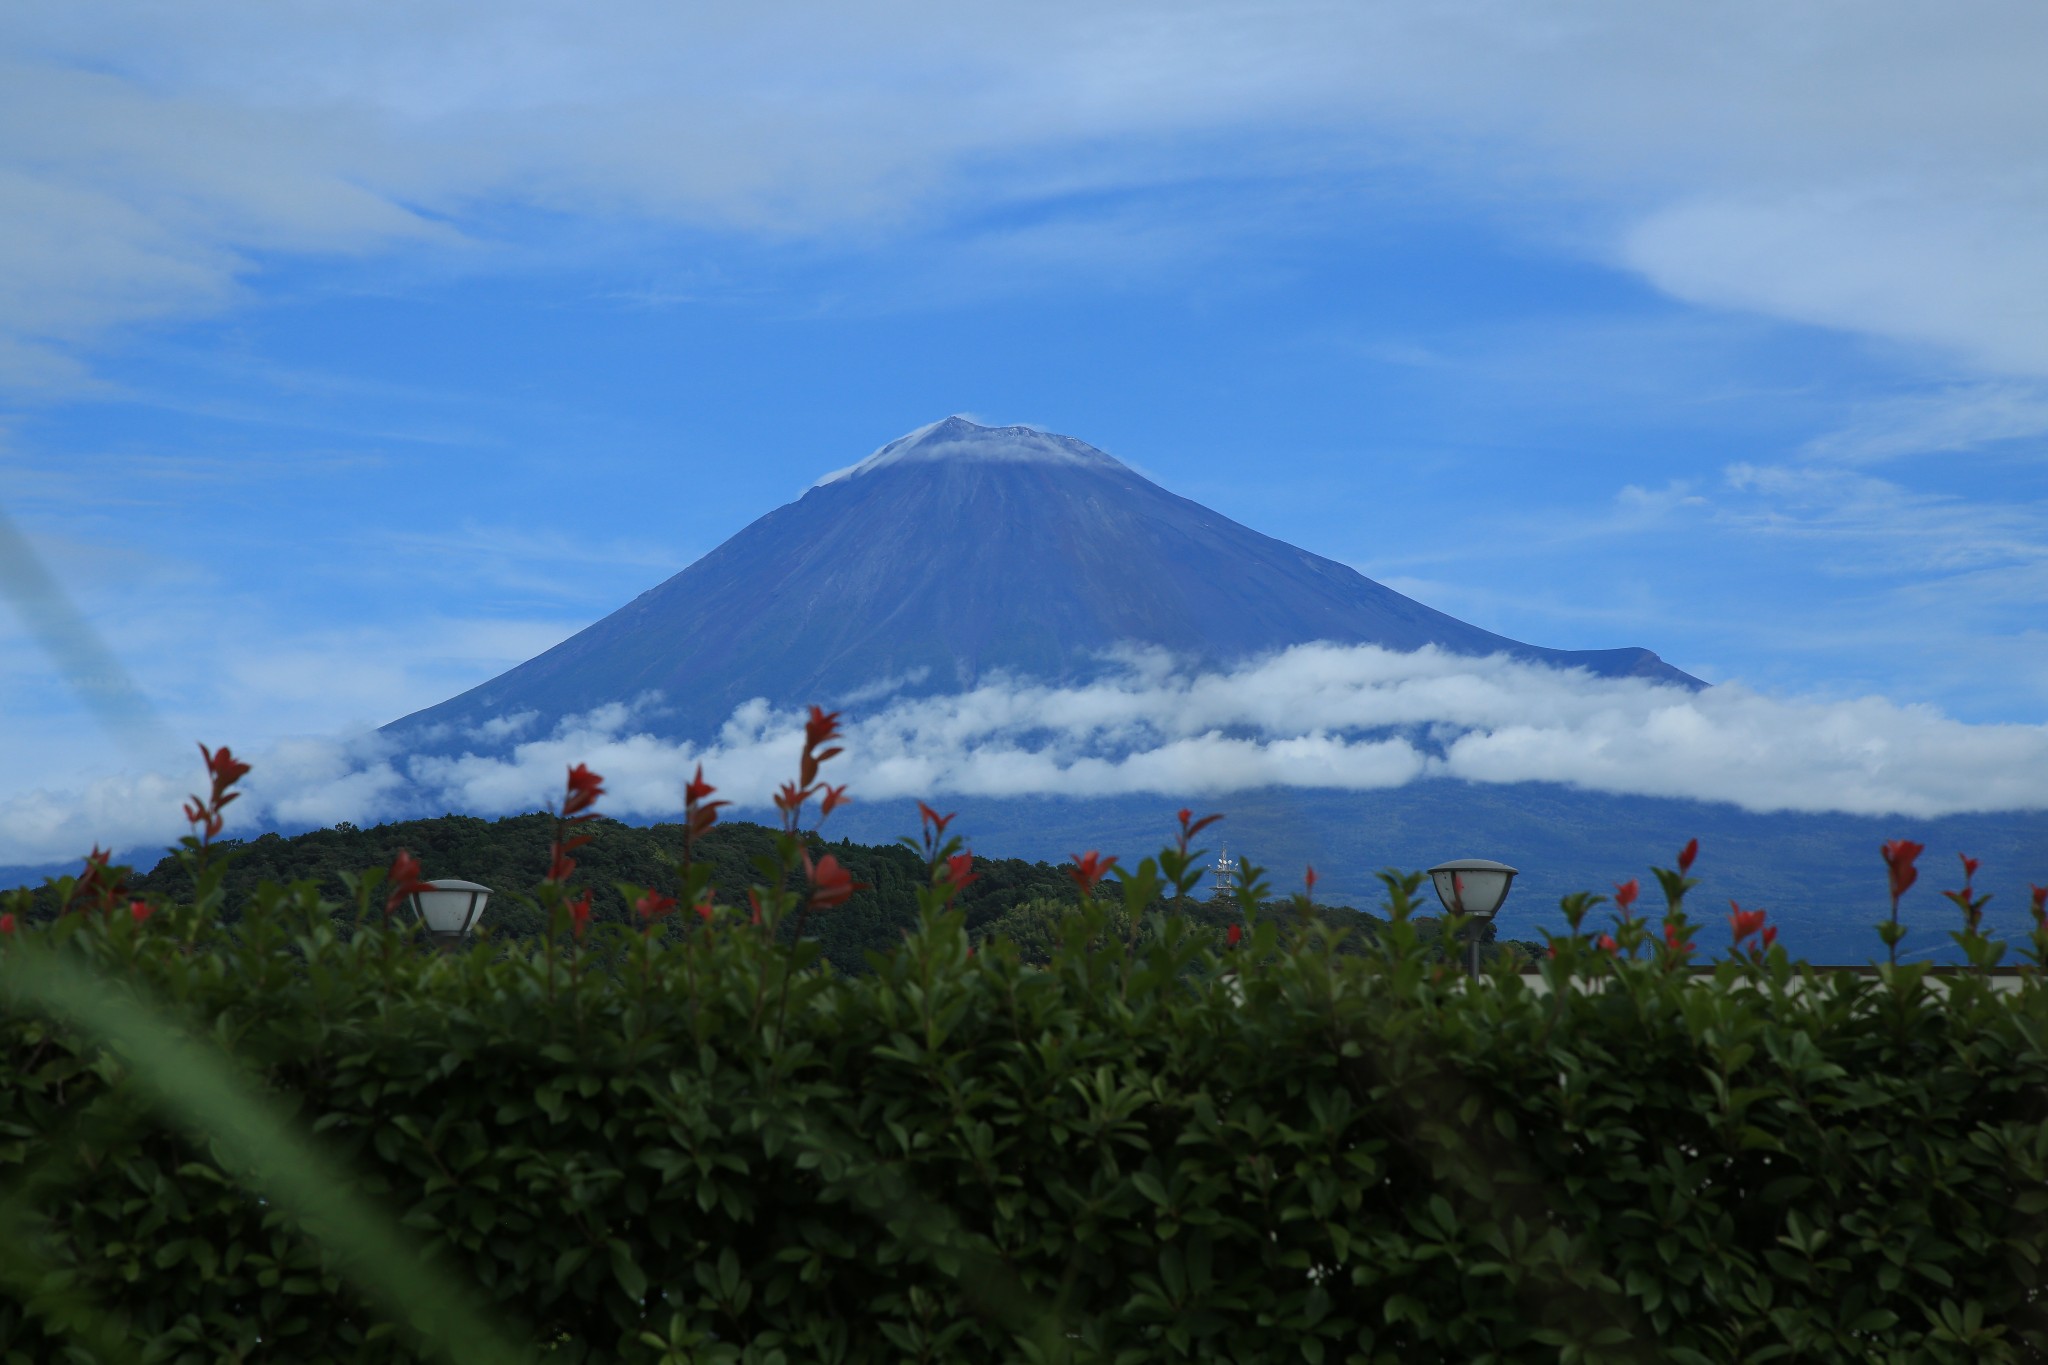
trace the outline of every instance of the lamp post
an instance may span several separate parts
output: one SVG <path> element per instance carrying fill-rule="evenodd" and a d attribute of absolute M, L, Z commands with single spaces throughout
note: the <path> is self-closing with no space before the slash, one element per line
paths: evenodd
<path fill-rule="evenodd" d="M 1468 858 L 1448 861 L 1430 869 L 1429 874 L 1437 894 L 1447 912 L 1490 922 L 1505 899 L 1518 869 L 1493 860 Z M 1476 926 L 1472 929 L 1468 973 L 1475 977 L 1479 974 L 1479 934 Z"/>
<path fill-rule="evenodd" d="M 431 889 L 413 893 L 410 899 L 414 913 L 438 946 L 445 950 L 453 948 L 472 930 L 480 918 L 491 893 L 489 888 L 473 882 L 451 879 L 438 879 L 425 884 Z"/>

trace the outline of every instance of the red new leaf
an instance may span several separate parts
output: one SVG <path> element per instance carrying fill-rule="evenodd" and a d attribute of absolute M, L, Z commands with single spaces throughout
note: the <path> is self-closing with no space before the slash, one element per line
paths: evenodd
<path fill-rule="evenodd" d="M 663 917 L 672 912 L 678 904 L 676 899 L 650 889 L 641 895 L 635 902 L 633 908 L 642 920 L 650 923 Z"/>
<path fill-rule="evenodd" d="M 221 791 L 237 782 L 251 770 L 251 765 L 234 758 L 228 746 L 222 746 L 218 751 L 209 751 L 202 743 L 201 750 L 208 770 L 217 791 Z"/>
<path fill-rule="evenodd" d="M 809 717 L 806 723 L 805 746 L 811 748 L 839 737 L 838 721 L 841 712 L 826 712 L 816 705 L 809 707 Z"/>
<path fill-rule="evenodd" d="M 1904 839 L 1884 842 L 1881 851 L 1887 867 L 1891 899 L 1895 902 L 1918 880 L 1915 861 L 1924 850 L 1925 845 Z"/>
<path fill-rule="evenodd" d="M 1185 854 L 1192 838 L 1210 825 L 1223 818 L 1220 814 L 1213 814 L 1197 819 L 1193 818 L 1191 808 L 1182 808 L 1177 813 L 1179 828 L 1177 843 L 1179 851 Z"/>
<path fill-rule="evenodd" d="M 588 769 L 586 765 L 580 763 L 568 770 L 566 790 L 561 812 L 562 818 L 569 818 L 589 809 L 604 792 L 602 777 Z"/>
<path fill-rule="evenodd" d="M 408 850 L 400 849 L 387 872 L 386 883 L 388 890 L 385 911 L 387 915 L 394 913 L 405 900 L 417 892 L 432 889 L 432 885 L 423 878 L 421 864 Z"/>
<path fill-rule="evenodd" d="M 1116 865 L 1118 860 L 1113 856 L 1105 858 L 1097 851 L 1091 850 L 1085 854 L 1070 854 L 1074 866 L 1065 869 L 1085 895 L 1092 896 L 1097 885 Z"/>
<path fill-rule="evenodd" d="M 858 890 L 866 889 L 867 884 L 856 881 L 849 870 L 839 863 L 835 857 L 828 853 L 813 863 L 807 852 L 803 858 L 806 877 L 812 888 L 809 899 L 810 906 L 815 909 L 829 909 L 845 903 Z"/>
<path fill-rule="evenodd" d="M 1742 910 L 1738 904 L 1731 899 L 1731 925 L 1733 942 L 1738 945 L 1745 939 L 1762 931 L 1768 913 L 1763 910 Z"/>

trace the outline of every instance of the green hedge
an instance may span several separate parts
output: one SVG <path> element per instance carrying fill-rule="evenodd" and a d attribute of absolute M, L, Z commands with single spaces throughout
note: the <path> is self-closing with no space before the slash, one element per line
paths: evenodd
<path fill-rule="evenodd" d="M 2002 997 L 1978 974 L 1816 975 L 1774 954 L 1695 975 L 1661 945 L 1617 958 L 1585 938 L 1561 939 L 1537 989 L 1505 971 L 1470 983 L 1417 942 L 1406 879 L 1390 878 L 1389 927 L 1362 953 L 1262 923 L 1232 948 L 1212 929 L 1153 915 L 1126 942 L 1094 905 L 1075 912 L 1048 966 L 1031 967 L 999 940 L 972 952 L 958 915 L 944 910 L 862 977 L 830 973 L 734 912 L 670 935 L 594 926 L 588 938 L 437 954 L 395 929 L 342 933 L 314 887 L 270 891 L 230 928 L 209 919 L 207 895 L 138 924 L 119 902 L 8 936 L 0 950 L 0 1171 L 9 1295 L 0 1305 L 0 1358 L 268 1361 L 406 1360 L 433 1351 L 364 1289 L 332 1226 L 308 1226 L 229 1150 L 165 1118 L 136 1048 L 96 1042 L 89 1023 L 28 986 L 70 962 L 183 1026 L 285 1104 L 316 1149 L 352 1173 L 351 1198 L 390 1217 L 511 1336 L 563 1361 L 1692 1361 L 1993 1361 L 2042 1359 L 2041 1263 L 2048 1198 L 2048 994 L 2034 977 Z"/>

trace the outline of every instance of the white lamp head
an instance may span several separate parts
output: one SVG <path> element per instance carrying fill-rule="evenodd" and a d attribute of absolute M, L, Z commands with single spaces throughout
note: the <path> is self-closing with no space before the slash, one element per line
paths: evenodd
<path fill-rule="evenodd" d="M 430 889 L 416 892 L 410 897 L 415 914 L 431 935 L 444 942 L 453 942 L 467 935 L 479 921 L 491 893 L 489 888 L 473 882 L 451 879 L 438 879 L 426 884 Z"/>
<path fill-rule="evenodd" d="M 1489 920 L 1497 913 L 1518 870 L 1501 862 L 1484 859 L 1469 858 L 1446 862 L 1430 869 L 1429 874 L 1440 901 L 1448 912 Z"/>

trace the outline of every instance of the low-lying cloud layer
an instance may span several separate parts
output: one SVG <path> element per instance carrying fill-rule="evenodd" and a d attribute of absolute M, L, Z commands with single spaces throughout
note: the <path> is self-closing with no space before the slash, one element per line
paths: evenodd
<path fill-rule="evenodd" d="M 1208 796 L 1266 786 L 1353 790 L 1395 787 L 1432 775 L 1486 783 L 1557 782 L 1606 792 L 1729 802 L 1747 810 L 1932 815 L 2048 807 L 2048 725 L 1966 725 L 1930 708 L 1871 697 L 1841 700 L 1770 697 L 1730 683 L 1701 692 L 1437 651 L 1307 645 L 1221 673 L 1189 673 L 1161 653 L 1130 654 L 1112 677 L 1064 688 L 998 678 L 959 695 L 901 698 L 846 717 L 846 754 L 831 775 L 863 800 L 940 796 Z M 612 705 L 569 719 L 544 736 L 507 743 L 534 728 L 530 717 L 502 717 L 456 756 L 400 753 L 381 737 L 286 742 L 260 755 L 232 829 L 354 823 L 449 810 L 491 816 L 535 809 L 559 789 L 566 766 L 584 761 L 607 778 L 606 812 L 625 818 L 667 817 L 681 808 L 683 786 L 696 766 L 742 807 L 765 808 L 775 786 L 793 775 L 803 716 L 755 700 L 740 707 L 710 744 L 675 743 L 645 731 L 655 698 L 640 706 Z M 17 797 L 0 815 L 0 862 L 38 862 L 72 856 L 94 841 L 141 848 L 177 834 L 177 802 L 193 780 L 154 775 L 106 780 L 82 792 Z"/>

